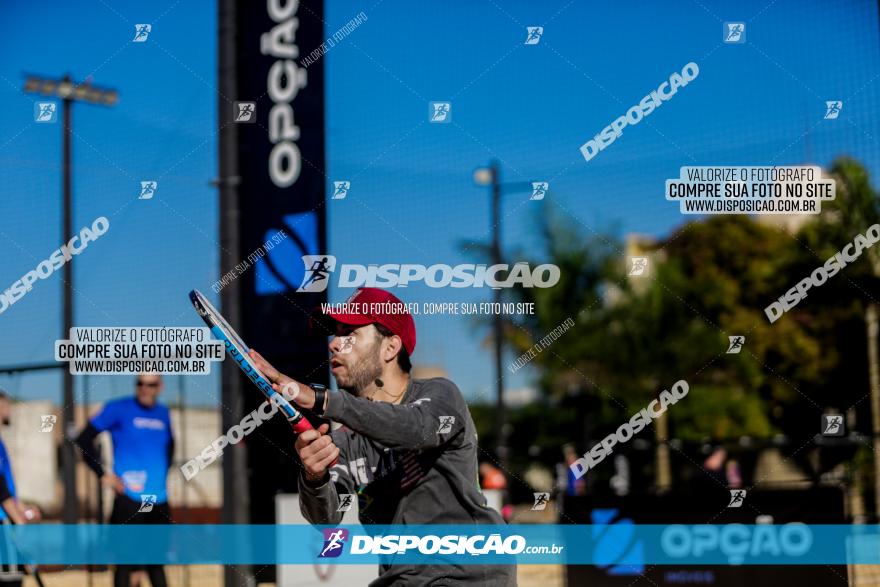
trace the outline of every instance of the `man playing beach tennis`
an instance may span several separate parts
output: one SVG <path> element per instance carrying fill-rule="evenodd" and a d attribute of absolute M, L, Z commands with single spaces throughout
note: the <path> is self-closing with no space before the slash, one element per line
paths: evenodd
<path fill-rule="evenodd" d="M 500 515 L 487 506 L 477 484 L 477 435 L 468 408 L 457 386 L 445 378 L 412 379 L 410 358 L 416 343 L 415 323 L 403 303 L 389 292 L 374 288 L 359 288 L 339 311 L 314 317 L 333 337 L 329 345 L 332 373 L 341 392 L 327 392 L 319 386 L 306 386 L 280 373 L 252 349 L 252 358 L 278 391 L 285 390 L 301 406 L 344 426 L 328 434 L 328 424 L 300 434 L 295 445 L 304 467 L 299 481 L 301 510 L 312 524 L 335 525 L 342 520 L 339 496 L 358 494 L 360 521 L 365 524 L 452 524 L 473 526 L 476 534 L 480 525 L 504 524 Z M 515 586 L 515 565 L 437 565 L 380 564 L 380 577 L 370 585 L 430 585 L 434 587 L 460 585 Z"/>

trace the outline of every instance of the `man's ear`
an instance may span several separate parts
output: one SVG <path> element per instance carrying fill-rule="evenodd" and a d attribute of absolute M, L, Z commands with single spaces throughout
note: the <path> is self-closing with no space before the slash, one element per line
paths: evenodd
<path fill-rule="evenodd" d="M 402 348 L 402 342 L 399 336 L 395 335 L 385 338 L 386 343 L 383 353 L 383 359 L 387 362 L 393 361 Z"/>

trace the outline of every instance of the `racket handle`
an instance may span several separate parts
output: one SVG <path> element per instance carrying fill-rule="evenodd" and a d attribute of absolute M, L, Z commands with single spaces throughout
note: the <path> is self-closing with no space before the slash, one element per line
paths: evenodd
<path fill-rule="evenodd" d="M 300 434 L 305 431 L 314 429 L 308 419 L 301 415 L 300 419 L 296 422 L 292 424 L 293 429 L 295 433 Z M 330 465 L 331 467 L 339 463 L 337 457 Z"/>
<path fill-rule="evenodd" d="M 295 433 L 300 434 L 308 430 L 314 429 L 308 419 L 301 415 L 299 420 L 292 424 L 293 429 Z"/>

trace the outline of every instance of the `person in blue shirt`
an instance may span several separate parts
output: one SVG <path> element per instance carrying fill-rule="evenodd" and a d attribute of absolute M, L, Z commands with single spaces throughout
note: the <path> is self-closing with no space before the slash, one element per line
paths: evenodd
<path fill-rule="evenodd" d="M 5 445 L 0 438 L 0 524 L 5 525 L 14 524 L 19 525 L 38 520 L 42 517 L 37 507 L 27 507 L 18 501 L 11 461 Z M 21 587 L 24 575 L 22 565 L 17 562 L 20 555 L 8 538 L 5 526 L 0 534 L 0 548 L 7 562 L 0 565 L 0 583 L 5 587 Z M 0 391 L 0 424 L 9 426 L 11 409 L 9 397 L 5 392 Z"/>
<path fill-rule="evenodd" d="M 140 374 L 137 379 L 135 396 L 108 401 L 80 434 L 76 441 L 82 452 L 86 463 L 100 479 L 101 483 L 114 489 L 116 494 L 109 524 L 171 524 L 171 513 L 167 497 L 167 477 L 174 450 L 169 408 L 157 402 L 163 387 L 162 377 L 154 374 Z M 139 585 L 144 573 L 148 574 L 152 587 L 166 587 L 165 573 L 161 565 L 150 565 L 140 568 L 128 565 L 118 565 L 114 577 L 114 587 L 128 587 Z M 95 439 L 101 432 L 110 432 L 113 448 L 113 471 L 105 471 L 95 447 Z"/>

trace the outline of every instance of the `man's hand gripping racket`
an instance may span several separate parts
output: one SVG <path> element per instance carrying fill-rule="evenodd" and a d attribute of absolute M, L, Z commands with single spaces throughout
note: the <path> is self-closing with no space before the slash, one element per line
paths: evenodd
<path fill-rule="evenodd" d="M 302 433 L 297 437 L 295 447 L 299 455 L 306 474 L 306 478 L 312 481 L 318 481 L 324 478 L 328 469 L 338 463 L 339 450 L 327 433 L 329 429 L 329 424 L 323 424 L 316 430 L 308 430 Z M 251 348 L 250 356 L 267 379 L 273 382 L 273 388 L 277 391 L 287 391 L 285 395 L 293 400 L 297 398 L 300 384 L 278 371 L 256 351 Z"/>

